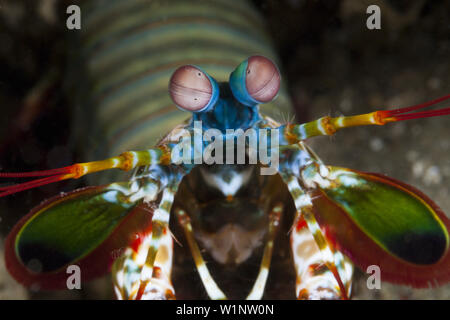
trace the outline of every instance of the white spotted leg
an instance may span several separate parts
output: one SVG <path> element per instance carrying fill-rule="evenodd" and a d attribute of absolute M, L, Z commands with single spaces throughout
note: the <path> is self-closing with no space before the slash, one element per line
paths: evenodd
<path fill-rule="evenodd" d="M 173 240 L 170 232 L 166 229 L 162 234 L 159 243 L 158 251 L 155 258 L 153 275 L 147 282 L 143 292 L 139 292 L 141 284 L 141 272 L 146 262 L 147 254 L 150 250 L 152 235 L 151 230 L 138 235 L 132 244 L 126 248 L 124 252 L 116 252 L 119 256 L 113 265 L 112 269 L 113 283 L 114 289 L 117 299 L 122 300 L 134 300 L 138 299 L 147 300 L 166 300 L 175 299 L 175 293 L 171 282 L 171 278 L 173 255 Z"/>
<path fill-rule="evenodd" d="M 168 228 L 170 217 L 170 212 L 178 185 L 173 186 L 169 186 L 164 189 L 162 194 L 162 198 L 158 207 L 154 212 L 152 218 L 151 227 L 152 229 L 150 242 L 145 261 L 145 263 L 142 267 L 140 277 L 140 286 L 136 298 L 137 300 L 141 299 L 143 294 L 146 292 L 146 288 L 155 273 L 155 261 L 161 241 L 165 233 L 169 233 Z"/>
<path fill-rule="evenodd" d="M 341 290 L 333 274 L 324 262 L 322 254 L 303 217 L 297 219 L 290 236 L 291 246 L 296 273 L 296 295 L 298 299 L 308 299 L 312 300 L 325 299 L 338 299 L 342 298 Z M 342 256 L 341 252 L 335 252 L 336 256 L 344 260 L 344 275 L 340 272 L 341 279 L 343 279 L 344 285 L 348 287 L 347 292 L 347 298 L 350 294 L 351 290 L 351 279 L 353 271 L 353 266 L 347 258 Z"/>
<path fill-rule="evenodd" d="M 336 251 L 329 245 L 316 220 L 313 213 L 313 205 L 309 195 L 305 193 L 299 184 L 297 179 L 294 175 L 286 174 L 281 174 L 293 198 L 297 211 L 297 215 L 291 237 L 291 243 L 297 275 L 297 282 L 296 291 L 298 299 L 334 299 L 339 298 L 348 299 L 351 291 L 351 279 L 353 272 L 353 265 L 340 252 Z"/>

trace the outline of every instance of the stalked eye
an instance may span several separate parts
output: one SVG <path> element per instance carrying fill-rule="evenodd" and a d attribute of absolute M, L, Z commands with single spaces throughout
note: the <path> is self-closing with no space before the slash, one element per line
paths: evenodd
<path fill-rule="evenodd" d="M 179 68 L 173 73 L 169 83 L 169 92 L 172 99 L 177 106 L 185 111 L 196 112 L 200 112 L 205 111 L 214 105 L 218 98 L 218 86 L 213 78 L 196 66 L 187 65 Z"/>
<path fill-rule="evenodd" d="M 246 72 L 246 85 L 249 95 L 256 100 L 263 103 L 271 101 L 277 95 L 280 85 L 280 74 L 275 64 L 270 60 L 261 56 L 253 56 L 248 59 L 248 64 Z"/>
<path fill-rule="evenodd" d="M 272 101 L 278 93 L 280 86 L 280 74 L 276 65 L 268 58 L 261 56 L 252 56 L 240 64 L 232 73 L 229 81 L 231 89 L 235 97 L 242 103 L 249 106 Z"/>

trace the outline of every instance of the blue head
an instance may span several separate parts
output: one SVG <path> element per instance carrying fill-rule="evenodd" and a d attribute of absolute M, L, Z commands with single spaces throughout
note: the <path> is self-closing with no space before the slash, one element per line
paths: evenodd
<path fill-rule="evenodd" d="M 240 128 L 244 130 L 253 126 L 260 118 L 257 106 L 261 103 L 266 103 L 276 98 L 280 85 L 280 74 L 275 64 L 270 60 L 261 56 L 252 56 L 241 63 L 230 75 L 229 83 L 219 83 L 199 67 L 191 65 L 182 66 L 175 71 L 171 78 L 169 85 L 169 90 L 172 100 L 180 109 L 192 112 L 194 121 L 202 121 L 203 129 L 215 128 L 223 132 L 227 129 L 236 129 Z"/>

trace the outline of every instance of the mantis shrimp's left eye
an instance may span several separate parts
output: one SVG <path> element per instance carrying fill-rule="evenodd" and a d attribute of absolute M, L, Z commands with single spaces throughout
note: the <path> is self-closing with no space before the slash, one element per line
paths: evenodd
<path fill-rule="evenodd" d="M 268 58 L 261 56 L 251 56 L 237 67 L 232 73 L 229 81 L 231 89 L 235 98 L 243 104 L 251 106 L 261 103 L 266 103 L 272 101 L 276 96 L 280 87 L 280 73 L 276 65 Z"/>
<path fill-rule="evenodd" d="M 260 56 L 253 56 L 248 59 L 248 64 L 246 72 L 246 85 L 249 95 L 254 99 L 261 103 L 270 102 L 276 95 L 280 87 L 280 74 L 275 64 L 267 58 Z"/>
<path fill-rule="evenodd" d="M 186 65 L 177 69 L 172 76 L 169 83 L 169 92 L 172 99 L 177 106 L 185 111 L 196 112 L 201 112 L 207 110 L 217 101 L 218 93 L 218 87 L 216 82 L 205 72 L 196 66 Z"/>

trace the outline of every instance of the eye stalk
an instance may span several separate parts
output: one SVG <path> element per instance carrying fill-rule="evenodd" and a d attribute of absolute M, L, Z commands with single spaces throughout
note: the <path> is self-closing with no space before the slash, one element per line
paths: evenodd
<path fill-rule="evenodd" d="M 229 83 L 234 96 L 243 104 L 251 106 L 261 103 L 266 103 L 272 101 L 276 96 L 280 87 L 280 73 L 276 65 L 268 58 L 261 56 L 251 56 L 240 64 L 230 75 Z"/>
<path fill-rule="evenodd" d="M 219 90 L 216 81 L 205 72 L 198 67 L 191 65 L 186 65 L 177 69 L 172 76 L 169 83 L 169 93 L 174 103 L 182 110 L 192 112 L 203 112 L 208 110 L 214 106 L 219 96 Z"/>

